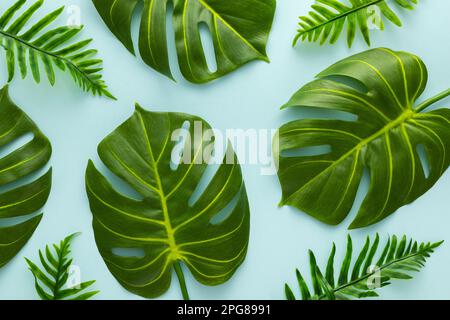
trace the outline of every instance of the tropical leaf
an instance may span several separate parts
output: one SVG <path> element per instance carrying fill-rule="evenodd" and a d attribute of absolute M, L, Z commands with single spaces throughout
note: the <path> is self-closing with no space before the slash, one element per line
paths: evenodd
<path fill-rule="evenodd" d="M 253 60 L 261 60 L 268 61 L 265 49 L 272 23 L 276 4 L 275 0 L 173 0 L 173 22 L 179 65 L 182 73 L 187 80 L 196 83 L 204 83 L 220 77 Z M 171 1 L 167 0 L 93 0 L 95 7 L 108 27 L 130 52 L 134 54 L 134 49 L 131 31 L 131 19 L 138 3 L 143 3 L 143 10 L 139 35 L 139 51 L 144 62 L 157 71 L 173 79 L 169 61 L 166 34 L 166 15 Z M 214 46 L 217 71 L 209 71 L 200 35 L 200 27 L 203 23 L 209 28 Z"/>
<path fill-rule="evenodd" d="M 43 4 L 44 0 L 38 0 L 22 13 L 18 14 L 19 10 L 26 4 L 26 0 L 18 0 L 0 16 L 0 44 L 6 51 L 6 62 L 8 69 L 8 82 L 12 81 L 18 70 L 24 79 L 30 70 L 35 81 L 39 83 L 41 79 L 41 63 L 51 86 L 55 83 L 56 79 L 54 67 L 69 72 L 73 79 L 82 89 L 95 95 L 104 95 L 114 99 L 114 97 L 109 93 L 100 73 L 102 60 L 95 58 L 97 50 L 86 48 L 93 39 L 88 39 L 73 43 L 72 41 L 84 27 L 64 26 L 44 31 L 47 27 L 59 17 L 63 11 L 64 6 L 50 13 L 25 30 L 26 24 Z"/>
<path fill-rule="evenodd" d="M 45 252 L 39 251 L 39 258 L 43 269 L 41 269 L 33 262 L 26 258 L 25 259 L 35 279 L 35 287 L 36 291 L 42 300 L 88 300 L 100 291 L 84 291 L 95 282 L 95 280 L 80 283 L 75 286 L 69 286 L 68 282 L 70 274 L 70 267 L 74 259 L 69 258 L 71 241 L 78 233 L 70 235 L 60 242 L 59 245 L 53 244 L 54 253 L 47 244 Z"/>
<path fill-rule="evenodd" d="M 23 217 L 30 215 L 42 208 L 46 202 L 51 188 L 51 169 L 46 173 L 32 182 L 24 183 L 22 179 L 32 174 L 38 173 L 46 164 L 49 160 L 51 155 L 51 146 L 48 140 L 29 117 L 10 100 L 7 85 L 0 92 L 0 151 L 9 153 L 0 158 L 0 185 L 2 189 L 0 193 L 0 221 L 2 225 L 0 229 L 0 267 L 4 266 L 17 254 L 30 238 L 42 218 L 42 214 L 36 215 L 24 221 Z M 28 134 L 33 134 L 32 140 L 14 150 L 9 151 L 19 139 Z M 17 222 L 19 218 L 23 222 Z"/>
<path fill-rule="evenodd" d="M 206 285 L 217 285 L 229 280 L 245 258 L 249 236 L 249 207 L 240 167 L 233 151 L 229 148 L 224 161 L 219 168 L 205 190 L 201 192 L 201 182 L 208 165 L 205 155 L 213 153 L 214 145 L 207 137 L 210 127 L 202 118 L 180 113 L 165 113 L 147 112 L 138 106 L 133 115 L 100 143 L 98 150 L 101 159 L 109 170 L 124 181 L 142 197 L 137 199 L 118 192 L 90 161 L 86 173 L 86 186 L 93 218 L 93 227 L 98 248 L 109 270 L 126 289 L 144 297 L 156 297 L 168 290 L 171 280 L 172 266 L 178 275 L 184 298 L 189 299 L 179 262 L 187 266 L 197 281 Z M 173 141 L 174 130 L 181 128 L 187 123 L 190 127 L 182 130 L 189 135 L 181 146 L 183 150 L 178 150 L 181 142 Z M 173 168 L 172 154 L 177 150 L 183 153 L 182 162 Z M 199 134 L 197 128 L 203 128 L 205 135 Z M 114 250 L 127 250 L 124 254 Z M 201 194 L 197 199 L 195 191 Z"/>
<path fill-rule="evenodd" d="M 418 243 L 403 236 L 399 241 L 395 235 L 388 239 L 386 244 L 381 252 L 379 245 L 379 237 L 377 233 L 372 246 L 368 237 L 351 269 L 351 261 L 353 252 L 352 239 L 348 235 L 346 253 L 339 272 L 339 279 L 335 281 L 334 261 L 336 249 L 334 242 L 328 261 L 325 275 L 321 272 L 313 252 L 309 251 L 311 277 L 313 290 L 309 289 L 300 271 L 296 269 L 296 275 L 302 300 L 346 300 L 355 298 L 378 297 L 377 289 L 389 285 L 392 279 L 412 279 L 411 272 L 418 272 L 424 267 L 426 260 L 443 241 L 435 243 Z M 285 283 L 285 292 L 287 300 L 295 300 L 296 297 L 289 285 Z M 378 261 L 373 259 L 380 250 Z"/>
<path fill-rule="evenodd" d="M 425 89 L 427 81 L 427 69 L 423 62 L 413 54 L 380 48 L 361 53 L 338 62 L 319 74 L 316 79 L 299 90 L 283 108 L 300 107 L 311 107 L 331 111 L 340 111 L 357 116 L 355 121 L 333 119 L 334 113 L 327 119 L 300 119 L 284 125 L 278 131 L 279 150 L 274 150 L 275 156 L 279 161 L 279 178 L 282 188 L 281 205 L 291 205 L 328 224 L 338 224 L 347 216 L 353 204 L 365 167 L 370 174 L 370 187 L 350 228 L 358 228 L 373 224 L 385 218 L 402 206 L 411 203 L 431 188 L 449 166 L 450 156 L 450 110 L 445 108 L 423 113 L 424 109 L 450 94 L 450 89 L 414 107 L 415 102 Z M 325 147 L 330 147 L 322 154 L 300 155 L 296 153 L 310 147 Z M 419 156 L 423 146 L 425 157 Z"/>
<path fill-rule="evenodd" d="M 347 25 L 347 38 L 348 46 L 351 47 L 356 36 L 357 29 L 359 29 L 366 43 L 370 46 L 370 30 L 369 23 L 376 25 L 380 30 L 384 30 L 383 17 L 399 27 L 402 26 L 401 20 L 390 7 L 389 1 L 383 0 L 350 0 L 350 4 L 346 5 L 342 0 L 316 0 L 316 3 L 311 6 L 312 11 L 305 16 L 301 16 L 300 19 L 298 32 L 294 40 L 294 46 L 300 38 L 301 41 L 318 42 L 323 45 L 329 38 L 331 44 L 335 43 L 341 35 L 345 25 Z M 417 0 L 391 0 L 402 8 L 413 10 Z"/>

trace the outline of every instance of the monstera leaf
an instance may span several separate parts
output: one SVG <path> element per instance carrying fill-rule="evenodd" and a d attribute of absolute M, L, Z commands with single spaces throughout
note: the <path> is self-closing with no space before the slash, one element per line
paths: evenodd
<path fill-rule="evenodd" d="M 272 23 L 276 5 L 275 0 L 174 0 L 173 21 L 176 46 L 180 68 L 182 73 L 187 80 L 196 83 L 202 83 L 210 81 L 222 76 L 253 60 L 263 60 L 268 61 L 265 48 Z M 170 0 L 93 0 L 94 5 L 109 28 L 133 55 L 134 50 L 131 32 L 131 20 L 137 4 L 143 3 L 143 10 L 139 35 L 139 51 L 144 62 L 157 71 L 173 79 L 170 69 L 166 35 L 166 14 Z M 216 72 L 211 72 L 208 67 L 202 45 L 200 34 L 200 24 L 207 25 L 211 33 L 212 39 L 214 45 L 217 68 Z"/>
<path fill-rule="evenodd" d="M 402 206 L 410 203 L 430 189 L 448 167 L 450 159 L 450 109 L 439 109 L 424 113 L 425 108 L 450 94 L 449 90 L 414 107 L 414 102 L 420 97 L 427 83 L 427 70 L 423 62 L 413 54 L 380 48 L 367 51 L 345 59 L 333 65 L 318 75 L 316 80 L 302 87 L 283 108 L 308 107 L 345 112 L 357 116 L 356 121 L 332 119 L 303 119 L 291 122 L 281 127 L 279 131 L 279 150 L 275 150 L 275 155 L 279 160 L 279 178 L 282 188 L 282 205 L 291 205 L 328 224 L 338 224 L 347 216 L 353 204 L 365 167 L 370 175 L 370 187 L 357 215 L 350 228 L 364 227 L 382 220 Z M 332 149 L 324 154 L 298 155 L 309 147 L 326 147 Z M 419 151 L 424 149 L 426 157 L 421 157 Z"/>
<path fill-rule="evenodd" d="M 204 155 L 211 151 L 212 144 L 208 142 L 206 134 L 194 135 L 195 128 L 211 129 L 202 118 L 180 113 L 162 113 L 148 112 L 138 107 L 133 115 L 100 143 L 98 150 L 101 159 L 109 170 L 138 192 L 142 198 L 131 197 L 117 191 L 90 161 L 88 165 L 86 175 L 86 186 L 93 218 L 93 227 L 98 248 L 108 268 L 121 284 L 130 291 L 145 297 L 158 297 L 170 287 L 173 266 L 179 278 L 184 298 L 188 298 L 180 263 L 184 263 L 199 282 L 206 285 L 218 285 L 228 280 L 243 261 L 246 255 L 249 235 L 249 210 L 247 196 L 240 169 L 234 152 L 230 149 L 225 158 L 232 161 L 223 162 L 204 191 L 200 193 L 199 184 L 207 167 Z M 186 137 L 183 149 L 183 161 L 175 168 L 172 153 L 179 144 L 171 138 L 173 131 L 189 123 L 188 136 L 194 138 L 194 144 Z M 202 194 L 195 200 L 195 191 Z"/>
<path fill-rule="evenodd" d="M 34 135 L 33 139 L 18 149 L 13 151 L 0 159 L 0 185 L 2 189 L 0 196 L 0 239 L 0 268 L 13 258 L 26 243 L 33 233 L 42 218 L 42 214 L 33 217 L 23 222 L 14 224 L 6 223 L 5 219 L 21 217 L 31 214 L 43 207 L 48 198 L 51 186 L 51 170 L 39 178 L 32 182 L 15 187 L 10 185 L 19 183 L 22 178 L 39 170 L 48 162 L 51 155 L 51 147 L 49 141 L 30 119 L 11 101 L 8 95 L 8 88 L 4 87 L 0 92 L 0 148 L 3 150 L 19 138 L 30 133 Z"/>

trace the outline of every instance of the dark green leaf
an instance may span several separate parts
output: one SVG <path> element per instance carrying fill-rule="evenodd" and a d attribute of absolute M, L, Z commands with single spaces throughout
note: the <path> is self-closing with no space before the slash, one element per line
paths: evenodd
<path fill-rule="evenodd" d="M 285 124 L 278 130 L 279 150 L 275 150 L 275 157 L 279 159 L 279 169 L 278 174 L 282 189 L 281 205 L 291 205 L 326 223 L 334 225 L 339 224 L 348 214 L 353 205 L 365 167 L 369 172 L 371 181 L 369 189 L 350 228 L 360 228 L 376 223 L 393 213 L 399 208 L 412 202 L 430 189 L 450 165 L 450 109 L 444 108 L 422 113 L 425 108 L 450 94 L 450 89 L 414 107 L 414 103 L 425 89 L 427 81 L 427 70 L 423 62 L 413 54 L 378 48 L 355 55 L 338 62 L 319 74 L 316 79 L 299 90 L 283 108 L 308 107 L 350 113 L 357 116 L 357 120 L 313 119 L 302 119 Z M 285 153 L 313 146 L 329 146 L 331 150 L 318 155 L 306 156 L 289 156 Z M 429 165 L 427 177 L 418 152 L 418 146 L 424 146 Z"/>
<path fill-rule="evenodd" d="M 33 139 L 0 159 L 0 187 L 19 180 L 42 169 L 50 159 L 51 153 L 51 147 L 48 140 L 28 116 L 11 101 L 8 94 L 8 88 L 6 85 L 0 92 L 0 148 L 9 145 L 28 133 L 33 135 Z M 34 181 L 19 186 L 0 193 L 0 219 L 20 217 L 30 215 L 42 208 L 46 202 L 51 188 L 51 169 Z M 40 222 L 42 215 L 38 215 L 28 219 L 24 222 L 0 228 L 0 268 L 9 262 L 27 242 Z"/>
<path fill-rule="evenodd" d="M 196 83 L 202 83 L 210 81 L 222 76 L 253 60 L 261 60 L 268 61 L 265 48 L 271 27 L 276 5 L 275 0 L 174 0 L 173 22 L 179 65 L 182 73 L 187 80 Z M 131 32 L 131 23 L 132 17 L 138 3 L 144 4 L 139 35 L 139 50 L 142 58 L 149 66 L 168 77 L 173 78 L 169 63 L 169 59 L 166 35 L 166 14 L 170 1 L 166 0 L 93 0 L 95 7 L 108 27 L 130 52 L 134 54 L 133 42 Z M 214 46 L 217 71 L 211 71 L 208 67 L 200 36 L 200 24 L 204 24 L 209 28 Z"/>
<path fill-rule="evenodd" d="M 210 142 L 204 134 L 194 133 L 194 128 L 202 127 L 204 132 L 211 127 L 201 118 L 185 114 L 148 112 L 137 106 L 135 113 L 101 142 L 98 148 L 99 156 L 109 170 L 119 177 L 142 196 L 142 200 L 131 198 L 118 192 L 90 160 L 86 173 L 86 187 L 93 216 L 93 225 L 97 246 L 108 268 L 121 284 L 128 290 L 145 297 L 156 297 L 164 293 L 169 287 L 174 263 L 183 262 L 189 269 L 197 281 L 207 285 L 217 285 L 229 280 L 246 256 L 249 234 L 249 206 L 240 168 L 233 150 L 228 148 L 228 161 L 221 164 L 207 188 L 193 204 L 189 202 L 208 166 L 204 155 L 212 151 Z M 198 142 L 191 143 L 191 138 L 184 143 L 183 162 L 176 168 L 171 168 L 172 151 L 178 143 L 171 138 L 174 130 L 181 128 L 185 123 L 189 123 L 188 135 Z M 131 248 L 142 252 L 142 256 L 127 257 L 113 252 L 115 248 Z M 213 219 L 227 207 L 232 212 L 218 222 Z"/>

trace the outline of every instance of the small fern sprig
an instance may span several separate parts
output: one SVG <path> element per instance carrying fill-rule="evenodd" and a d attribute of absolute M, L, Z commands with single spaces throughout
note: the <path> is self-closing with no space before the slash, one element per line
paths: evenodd
<path fill-rule="evenodd" d="M 352 246 L 352 239 L 348 235 L 346 253 L 342 264 L 337 282 L 334 278 L 334 260 L 336 249 L 334 242 L 328 261 L 324 275 L 317 264 L 313 252 L 309 250 L 310 267 L 313 291 L 311 292 L 298 269 L 295 271 L 302 299 L 307 300 L 345 300 L 353 298 L 377 297 L 376 289 L 390 284 L 390 279 L 411 279 L 410 272 L 414 271 L 418 272 L 425 264 L 426 260 L 443 241 L 435 243 L 418 243 L 412 239 L 408 241 L 404 235 L 399 242 L 395 235 L 389 238 L 376 263 L 372 263 L 379 245 L 379 238 L 378 233 L 372 245 L 370 245 L 370 238 L 368 237 L 352 268 L 350 268 L 353 251 Z M 289 285 L 285 283 L 285 292 L 287 300 L 296 300 L 295 296 Z"/>
<path fill-rule="evenodd" d="M 113 95 L 108 91 L 100 73 L 102 60 L 95 58 L 96 50 L 86 48 L 92 39 L 83 40 L 75 43 L 71 43 L 75 36 L 81 31 L 83 27 L 64 26 L 49 30 L 45 32 L 43 30 L 60 16 L 63 11 L 64 7 L 58 9 L 45 16 L 25 31 L 23 30 L 26 24 L 37 10 L 42 6 L 44 0 L 38 0 L 15 19 L 14 17 L 27 1 L 25 0 L 18 0 L 0 16 L 0 44 L 6 51 L 6 61 L 8 72 L 8 82 L 12 81 L 15 75 L 17 63 L 22 78 L 26 78 L 29 68 L 35 81 L 39 83 L 41 79 L 40 62 L 43 66 L 48 79 L 52 86 L 55 82 L 55 75 L 54 66 L 64 71 L 68 71 L 77 85 L 85 91 L 90 92 L 94 95 L 102 95 L 115 99 Z"/>
<path fill-rule="evenodd" d="M 53 246 L 56 256 L 53 254 L 48 245 L 45 247 L 45 257 L 43 252 L 39 249 L 39 258 L 44 270 L 42 270 L 34 263 L 26 258 L 25 258 L 30 270 L 33 274 L 35 279 L 35 289 L 42 300 L 87 300 L 99 292 L 99 291 L 82 292 L 93 284 L 95 280 L 81 283 L 75 287 L 65 288 L 69 277 L 69 267 L 72 265 L 73 259 L 69 259 L 71 241 L 78 233 L 74 234 L 70 235 L 60 242 L 59 245 L 55 244 Z M 48 289 L 43 289 L 44 285 Z"/>
<path fill-rule="evenodd" d="M 320 40 L 320 44 L 324 44 L 329 38 L 331 44 L 335 43 L 340 36 L 346 23 L 347 23 L 347 38 L 348 46 L 351 47 L 354 41 L 356 34 L 356 28 L 360 30 L 367 44 L 370 46 L 370 33 L 368 23 L 375 13 L 371 8 L 377 7 L 383 16 L 397 26 L 402 26 L 401 20 L 391 9 L 386 0 L 350 0 L 350 6 L 346 5 L 338 0 L 316 0 L 316 3 L 311 6 L 312 11 L 305 16 L 300 16 L 299 28 L 293 43 L 294 47 L 300 38 L 303 41 L 316 42 Z M 401 7 L 410 10 L 414 9 L 413 5 L 419 2 L 416 0 L 392 0 Z M 379 28 L 384 31 L 384 26 L 381 15 L 379 18 Z"/>

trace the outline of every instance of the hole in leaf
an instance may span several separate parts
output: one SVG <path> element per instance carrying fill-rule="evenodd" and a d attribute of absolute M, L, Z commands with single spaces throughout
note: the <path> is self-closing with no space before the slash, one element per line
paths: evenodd
<path fill-rule="evenodd" d="M 49 170 L 50 166 L 50 164 L 49 163 L 44 166 L 23 177 L 11 182 L 7 183 L 3 185 L 0 185 L 0 193 L 4 193 L 19 187 L 33 182 L 38 179 L 45 174 Z"/>
<path fill-rule="evenodd" d="M 231 214 L 236 206 L 239 200 L 242 191 L 239 191 L 227 205 L 210 219 L 210 223 L 214 225 L 217 225 L 221 223 L 227 219 Z"/>
<path fill-rule="evenodd" d="M 139 30 L 141 25 L 140 20 L 141 15 L 142 17 L 142 12 L 144 7 L 144 3 L 140 1 L 136 4 L 136 8 L 133 13 L 131 21 L 131 34 L 133 42 L 133 46 L 135 50 L 135 51 L 139 51 L 136 44 L 138 44 L 139 36 Z"/>
<path fill-rule="evenodd" d="M 323 145 L 319 146 L 314 146 L 299 148 L 287 150 L 283 150 L 281 153 L 282 157 L 296 157 L 313 156 L 317 156 L 327 154 L 331 152 L 332 150 L 330 145 Z"/>
<path fill-rule="evenodd" d="M 210 183 L 217 171 L 220 166 L 219 164 L 213 164 L 207 166 L 199 182 L 194 191 L 189 199 L 188 204 L 192 207 L 197 201 L 205 191 L 209 183 Z"/>
<path fill-rule="evenodd" d="M 145 253 L 143 249 L 139 248 L 113 248 L 112 251 L 113 254 L 120 257 L 137 258 L 143 258 L 145 255 Z"/>
<path fill-rule="evenodd" d="M 345 85 L 354 89 L 364 94 L 368 93 L 368 89 L 365 85 L 365 84 L 358 80 L 354 78 L 348 76 L 340 75 L 330 75 L 323 78 L 325 79 L 339 83 Z"/>
<path fill-rule="evenodd" d="M 0 219 L 0 228 L 9 227 L 19 224 L 31 219 L 36 216 L 42 212 L 43 211 L 39 209 L 39 210 L 33 213 L 22 216 L 17 217 L 5 218 Z"/>
<path fill-rule="evenodd" d="M 183 157 L 185 154 L 185 149 L 190 150 L 190 146 L 185 144 L 191 144 L 192 142 L 187 140 L 190 139 L 190 133 L 189 131 L 190 127 L 190 122 L 186 120 L 178 131 L 173 133 L 172 138 L 179 140 L 175 144 L 172 150 L 171 154 L 170 167 L 172 171 L 177 171 L 178 167 L 183 161 Z M 190 155 L 186 155 L 187 156 L 190 160 Z"/>
<path fill-rule="evenodd" d="M 371 177 L 370 168 L 366 167 L 364 167 L 362 176 L 356 194 L 355 199 L 352 205 L 352 207 L 348 215 L 344 220 L 346 225 L 353 221 L 357 214 L 370 188 L 371 181 Z"/>
<path fill-rule="evenodd" d="M 347 121 L 356 121 L 359 117 L 356 115 L 345 111 L 335 110 L 326 110 L 318 108 L 311 107 L 305 106 L 300 107 L 302 108 L 291 108 L 285 109 L 285 112 L 283 116 L 286 122 L 291 121 L 293 118 L 298 119 L 329 119 Z"/>
<path fill-rule="evenodd" d="M 174 8 L 173 1 L 168 1 L 166 8 L 166 29 L 167 49 L 169 64 L 171 71 L 174 76 L 180 76 L 181 74 L 180 68 L 179 66 L 176 46 L 175 37 L 175 31 L 173 23 L 174 17 L 173 18 L 174 12 Z"/>
<path fill-rule="evenodd" d="M 217 63 L 215 55 L 215 51 L 214 44 L 211 31 L 209 27 L 205 22 L 201 22 L 200 24 L 199 22 L 199 30 L 202 46 L 204 52 L 207 65 L 210 72 L 213 73 L 217 71 Z"/>
<path fill-rule="evenodd" d="M 426 178 L 428 178 L 430 173 L 430 167 L 428 159 L 426 150 L 424 145 L 422 144 L 418 144 L 416 148 L 418 155 L 419 158 L 421 162 L 425 177 Z"/>
<path fill-rule="evenodd" d="M 103 175 L 112 185 L 115 190 L 125 196 L 137 201 L 141 201 L 145 198 L 124 180 L 116 175 L 105 166 L 102 161 L 97 161 L 98 165 L 96 165 L 97 168 Z"/>
<path fill-rule="evenodd" d="M 5 145 L 0 147 L 0 159 L 10 154 L 15 151 L 24 146 L 28 143 L 33 140 L 34 136 L 35 135 L 31 133 L 27 133 Z"/>

